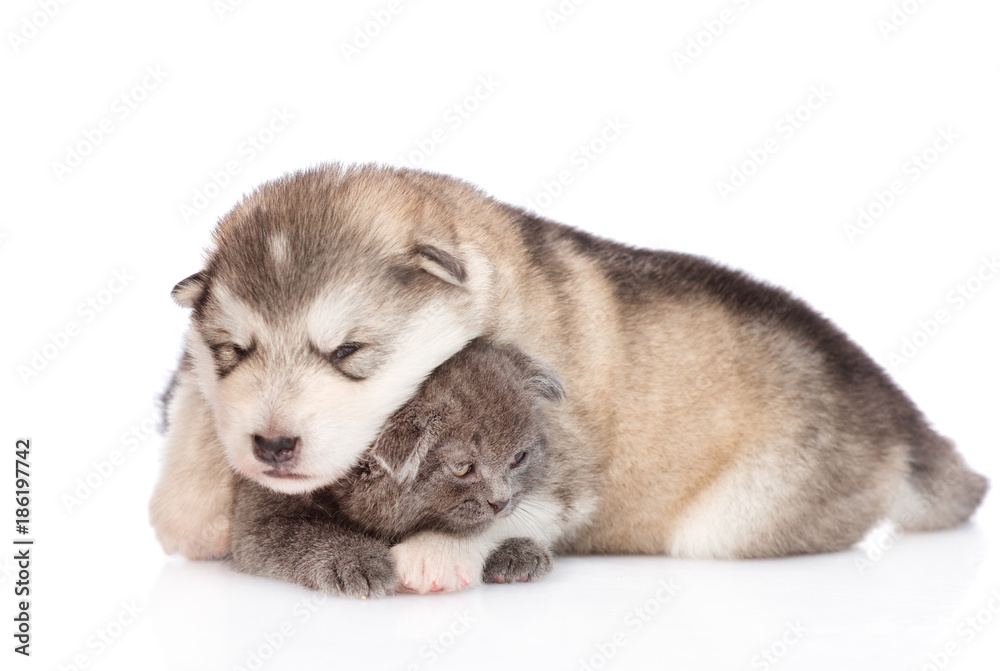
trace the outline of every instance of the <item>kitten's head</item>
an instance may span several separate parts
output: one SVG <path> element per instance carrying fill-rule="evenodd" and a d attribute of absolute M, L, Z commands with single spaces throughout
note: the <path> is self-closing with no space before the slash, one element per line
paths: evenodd
<path fill-rule="evenodd" d="M 462 535 L 480 531 L 498 518 L 512 514 L 523 497 L 537 488 L 544 478 L 549 451 L 543 405 L 563 398 L 563 389 L 554 372 L 513 347 L 475 340 L 433 372 L 413 400 L 391 417 L 373 446 L 371 456 L 402 488 L 408 512 L 420 519 L 420 527 Z"/>

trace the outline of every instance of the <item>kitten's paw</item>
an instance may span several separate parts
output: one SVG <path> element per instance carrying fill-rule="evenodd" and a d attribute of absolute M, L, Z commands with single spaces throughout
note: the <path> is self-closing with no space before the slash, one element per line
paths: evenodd
<path fill-rule="evenodd" d="M 316 588 L 324 592 L 359 599 L 384 597 L 395 592 L 397 581 L 395 562 L 387 546 L 374 542 L 361 546 L 339 549 L 337 555 L 320 570 L 316 580 Z"/>
<path fill-rule="evenodd" d="M 482 563 L 481 556 L 463 547 L 461 542 L 447 537 L 432 535 L 416 535 L 393 547 L 391 551 L 396 563 L 397 575 L 401 589 L 422 594 L 434 592 L 450 592 L 463 589 L 479 579 Z"/>
<path fill-rule="evenodd" d="M 506 540 L 490 554 L 484 565 L 482 577 L 483 582 L 490 583 L 528 582 L 538 580 L 551 572 L 553 565 L 551 553 L 533 540 L 526 538 L 511 538 Z"/>

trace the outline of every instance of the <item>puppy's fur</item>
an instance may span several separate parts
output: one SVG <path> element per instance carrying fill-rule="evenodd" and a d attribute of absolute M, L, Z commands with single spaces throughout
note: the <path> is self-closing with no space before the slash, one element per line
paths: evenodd
<path fill-rule="evenodd" d="M 585 492 L 556 485 L 587 476 L 571 470 L 575 462 L 565 454 L 570 444 L 550 448 L 544 405 L 562 399 L 562 387 L 555 375 L 511 346 L 498 347 L 476 339 L 441 366 L 421 386 L 415 397 L 392 415 L 371 449 L 349 475 L 332 485 L 306 494 L 280 494 L 242 477 L 237 481 L 232 556 L 236 568 L 247 573 L 275 577 L 316 589 L 355 597 L 380 596 L 394 591 L 397 579 L 389 547 L 416 531 L 433 530 L 463 536 L 487 534 L 500 543 L 484 567 L 484 579 L 497 583 L 538 579 L 551 569 L 551 532 L 535 528 L 533 510 L 540 506 L 557 513 L 558 535 L 567 538 L 584 520 L 573 514 Z"/>
<path fill-rule="evenodd" d="M 220 478 L 218 445 L 237 472 L 282 492 L 306 492 L 344 477 L 390 415 L 411 396 L 424 376 L 478 335 L 516 344 L 531 357 L 551 364 L 564 382 L 567 399 L 551 420 L 553 446 L 562 431 L 580 434 L 572 454 L 601 465 L 600 487 L 579 483 L 597 498 L 589 526 L 561 547 L 572 552 L 659 553 L 695 557 L 765 557 L 848 548 L 887 515 L 913 530 L 948 528 L 968 519 L 986 492 L 986 480 L 968 469 L 950 442 L 933 431 L 919 410 L 868 356 L 831 323 L 785 292 L 697 257 L 629 248 L 550 221 L 491 199 L 469 185 L 448 177 L 404 169 L 328 165 L 284 177 L 261 187 L 221 220 L 204 270 L 175 288 L 175 299 L 193 309 L 161 480 L 152 503 L 152 521 L 166 549 L 197 557 L 226 553 L 227 531 L 210 523 L 226 518 L 232 479 Z M 405 540 L 395 550 L 400 572 L 419 572 L 438 585 L 453 565 L 485 561 L 481 543 L 428 531 Z M 276 470 L 254 459 L 252 436 L 265 433 L 298 438 L 296 460 Z"/>

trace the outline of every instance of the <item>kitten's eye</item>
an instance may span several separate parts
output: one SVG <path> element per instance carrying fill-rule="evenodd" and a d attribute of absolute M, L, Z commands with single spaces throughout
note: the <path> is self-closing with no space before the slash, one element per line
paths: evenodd
<path fill-rule="evenodd" d="M 473 469 L 473 464 L 468 463 L 451 468 L 454 474 L 459 477 L 464 477 L 472 473 Z"/>
<path fill-rule="evenodd" d="M 519 465 L 524 461 L 527 456 L 527 451 L 520 451 L 514 456 L 511 462 L 511 466 L 515 467 Z"/>
<path fill-rule="evenodd" d="M 346 358 L 361 348 L 363 344 L 351 342 L 342 344 L 331 353 L 330 356 L 331 361 L 338 361 Z"/>

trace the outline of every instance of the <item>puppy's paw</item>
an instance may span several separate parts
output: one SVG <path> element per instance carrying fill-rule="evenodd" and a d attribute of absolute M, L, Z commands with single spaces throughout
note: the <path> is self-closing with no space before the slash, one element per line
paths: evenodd
<path fill-rule="evenodd" d="M 396 565 L 388 547 L 372 540 L 371 543 L 360 544 L 352 547 L 338 548 L 333 558 L 326 562 L 316 577 L 315 586 L 319 590 L 352 598 L 378 598 L 394 593 L 397 585 Z"/>
<path fill-rule="evenodd" d="M 482 577 L 483 582 L 490 583 L 528 582 L 538 580 L 551 572 L 553 565 L 551 553 L 533 540 L 526 538 L 511 538 L 506 540 L 489 555 L 485 562 Z"/>
<path fill-rule="evenodd" d="M 397 575 L 401 589 L 417 593 L 446 592 L 458 591 L 478 581 L 481 571 L 482 562 L 481 555 L 466 546 L 461 540 L 437 534 L 418 534 L 393 547 L 391 551 L 396 563 Z"/>
<path fill-rule="evenodd" d="M 178 554 L 194 560 L 223 558 L 229 554 L 232 512 L 224 505 L 221 510 L 206 508 L 193 508 L 186 512 L 170 508 L 154 499 L 150 511 L 150 518 L 157 538 L 167 554 Z"/>

